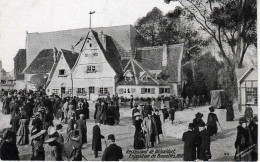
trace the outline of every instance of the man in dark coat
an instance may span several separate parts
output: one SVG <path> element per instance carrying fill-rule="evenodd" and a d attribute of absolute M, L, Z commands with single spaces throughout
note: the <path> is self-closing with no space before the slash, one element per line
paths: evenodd
<path fill-rule="evenodd" d="M 159 113 L 158 109 L 156 109 L 153 116 L 154 117 L 157 128 L 158 136 L 158 143 L 160 143 L 160 140 L 159 135 L 162 134 L 163 134 L 162 129 L 162 125 Z"/>
<path fill-rule="evenodd" d="M 134 114 L 137 112 L 140 112 L 139 109 L 137 109 L 138 106 L 136 102 L 134 105 L 134 107 L 132 111 L 132 124 L 135 125 L 135 124 L 134 121 L 135 123 L 135 118 Z"/>
<path fill-rule="evenodd" d="M 196 158 L 196 149 L 195 144 L 196 136 L 193 130 L 194 128 L 194 127 L 193 123 L 190 123 L 189 126 L 189 130 L 183 133 L 182 139 L 184 142 L 184 155 L 183 160 L 186 161 L 194 161 Z"/>
<path fill-rule="evenodd" d="M 12 136 L 13 136 L 11 131 L 9 130 L 8 129 L 4 136 L 4 140 L 5 140 L 1 145 L 0 150 L 1 160 L 9 160 L 7 161 L 14 160 L 19 160 L 19 152 L 15 141 L 12 140 L 14 140 Z"/>
<path fill-rule="evenodd" d="M 104 125 L 106 125 L 107 121 L 107 117 L 108 105 L 105 101 L 102 101 L 101 108 L 101 120 Z"/>
<path fill-rule="evenodd" d="M 108 135 L 108 143 L 110 144 L 105 150 L 102 157 L 102 161 L 118 161 L 123 158 L 122 148 L 121 147 L 116 145 L 115 142 L 115 136 L 113 134 L 109 134 L 111 135 Z"/>
<path fill-rule="evenodd" d="M 171 123 L 172 125 L 175 118 L 175 108 L 170 108 L 169 115 L 170 113 L 170 117 Z"/>
<path fill-rule="evenodd" d="M 131 95 L 130 102 L 130 108 L 131 110 L 134 106 L 134 100 L 133 95 Z"/>
<path fill-rule="evenodd" d="M 80 114 L 80 119 L 76 121 L 76 129 L 80 129 L 79 130 L 80 141 L 82 145 L 86 143 L 87 143 L 87 130 L 86 121 L 84 119 L 84 115 L 82 114 Z"/>
<path fill-rule="evenodd" d="M 95 123 L 97 124 L 93 127 L 93 131 L 92 146 L 92 150 L 94 151 L 95 157 L 96 159 L 98 156 L 98 151 L 102 151 L 102 146 L 101 141 L 102 137 L 104 140 L 104 136 L 102 134 L 101 136 L 100 126 L 99 128 L 100 123 Z"/>
<path fill-rule="evenodd" d="M 82 161 L 82 148 L 81 150 L 82 145 L 81 145 L 79 136 L 79 132 L 78 130 L 74 130 L 73 133 L 72 137 L 70 141 L 64 144 L 64 148 L 65 154 L 67 158 L 68 161 Z"/>

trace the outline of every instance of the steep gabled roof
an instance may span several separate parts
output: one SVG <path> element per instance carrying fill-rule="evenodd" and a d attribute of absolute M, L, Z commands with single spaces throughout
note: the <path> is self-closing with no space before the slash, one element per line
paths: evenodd
<path fill-rule="evenodd" d="M 161 46 L 149 47 L 137 48 L 135 58 L 145 69 L 150 70 L 162 70 L 160 77 L 164 80 L 168 82 L 180 82 L 181 78 L 181 64 L 182 56 L 184 48 L 184 44 L 177 44 L 175 45 L 171 45 L 167 46 L 167 66 L 163 66 L 162 64 L 163 60 L 163 48 L 165 47 Z"/>
<path fill-rule="evenodd" d="M 24 49 L 19 49 L 19 50 L 14 58 L 14 76 L 16 79 L 17 80 L 23 80 L 24 78 L 24 74 L 21 72 L 25 69 L 26 65 L 26 50 Z"/>
<path fill-rule="evenodd" d="M 153 77 L 146 68 L 145 68 L 136 60 L 132 59 L 131 58 L 124 69 L 125 73 L 128 70 L 132 71 L 134 75 L 134 78 L 132 80 L 128 81 L 123 78 L 120 78 L 122 79 L 118 81 L 119 86 L 120 85 L 152 85 L 156 86 L 161 85 L 170 85 L 167 82 L 163 81 L 161 81 Z M 143 72 L 147 74 L 151 79 L 150 79 L 146 81 L 142 81 L 140 78 L 140 73 Z"/>
<path fill-rule="evenodd" d="M 72 69 L 77 60 L 77 59 L 79 55 L 78 53 L 74 53 L 71 51 L 63 49 L 61 49 L 62 52 L 68 65 L 70 69 Z"/>
<path fill-rule="evenodd" d="M 46 73 L 50 73 L 52 68 L 54 64 L 54 50 L 52 49 L 45 49 L 41 51 L 28 67 L 25 69 L 24 73 L 27 74 L 35 74 Z"/>
<path fill-rule="evenodd" d="M 98 37 L 98 33 L 94 31 L 91 31 L 93 34 L 106 59 L 110 65 L 117 74 L 117 75 L 121 75 L 123 74 L 123 70 L 121 64 L 121 57 L 111 37 L 107 36 L 106 37 L 106 51 L 105 49 L 101 43 Z"/>

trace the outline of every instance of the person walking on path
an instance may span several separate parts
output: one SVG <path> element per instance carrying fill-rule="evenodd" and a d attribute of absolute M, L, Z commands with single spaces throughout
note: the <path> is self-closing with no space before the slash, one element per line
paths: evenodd
<path fill-rule="evenodd" d="M 101 160 L 104 161 L 118 161 L 123 158 L 122 148 L 120 146 L 116 145 L 115 141 L 115 137 L 114 134 L 110 134 L 109 136 L 108 134 L 108 141 L 109 145 L 105 150 L 104 152 Z"/>
<path fill-rule="evenodd" d="M 87 131 L 86 120 L 84 120 L 84 115 L 82 114 L 80 114 L 80 119 L 76 121 L 76 129 L 80 130 L 79 131 L 79 133 L 80 141 L 82 145 L 86 143 L 87 143 Z"/>
<path fill-rule="evenodd" d="M 98 156 L 98 151 L 102 151 L 102 146 L 101 139 L 104 139 L 104 137 L 102 134 L 101 136 L 100 123 L 95 123 L 97 124 L 93 127 L 93 131 L 92 144 L 92 150 L 94 151 L 95 157 L 96 159 Z"/>
<path fill-rule="evenodd" d="M 19 160 L 19 152 L 15 141 L 13 141 L 14 139 L 11 131 L 9 130 L 8 129 L 6 133 L 5 131 L 4 138 L 4 140 L 0 147 L 0 154 L 1 160 L 9 160 L 7 161 L 14 160 Z"/>
<path fill-rule="evenodd" d="M 212 107 L 209 107 L 210 113 L 208 114 L 207 127 L 209 135 L 211 136 L 215 134 L 217 134 L 218 127 L 217 126 L 217 122 L 219 122 L 217 116 L 214 112 L 215 111 L 214 107 L 210 106 Z"/>
<path fill-rule="evenodd" d="M 226 121 L 233 121 L 234 119 L 234 110 L 232 101 L 229 101 L 228 106 L 226 108 L 226 112 L 227 110 L 226 115 Z"/>
<path fill-rule="evenodd" d="M 143 120 L 141 118 L 141 114 L 138 112 L 137 111 L 134 115 L 136 121 L 135 122 L 135 127 L 134 142 L 134 149 L 143 149 L 145 146 L 145 137 L 142 130 L 142 124 Z"/>
<path fill-rule="evenodd" d="M 182 137 L 182 141 L 184 141 L 184 155 L 183 160 L 186 161 L 192 161 L 196 160 L 196 148 L 195 146 L 196 136 L 194 132 L 194 127 L 193 123 L 189 123 L 189 127 L 188 131 L 184 132 Z"/>

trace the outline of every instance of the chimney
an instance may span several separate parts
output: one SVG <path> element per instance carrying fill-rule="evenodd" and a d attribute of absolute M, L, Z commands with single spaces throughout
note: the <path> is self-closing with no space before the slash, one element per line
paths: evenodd
<path fill-rule="evenodd" d="M 102 33 L 104 32 L 102 31 L 100 31 L 98 35 L 99 35 L 99 39 L 104 49 L 106 50 L 106 35 Z"/>
<path fill-rule="evenodd" d="M 163 48 L 162 61 L 162 66 L 167 66 L 167 45 L 165 44 L 163 44 Z"/>

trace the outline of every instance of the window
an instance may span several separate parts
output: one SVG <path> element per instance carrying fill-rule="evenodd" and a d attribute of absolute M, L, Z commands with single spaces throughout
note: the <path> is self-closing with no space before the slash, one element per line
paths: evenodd
<path fill-rule="evenodd" d="M 59 75 L 65 75 L 65 71 L 66 70 L 63 69 L 59 70 Z"/>
<path fill-rule="evenodd" d="M 85 53 L 85 57 L 88 57 L 88 53 Z"/>
<path fill-rule="evenodd" d="M 95 88 L 93 87 L 89 87 L 89 93 L 95 93 Z"/>
<path fill-rule="evenodd" d="M 88 67 L 87 65 L 87 73 L 95 73 L 96 71 L 96 66 L 89 65 Z"/>
<path fill-rule="evenodd" d="M 72 89 L 68 89 L 68 94 L 72 94 Z"/>
<path fill-rule="evenodd" d="M 141 94 L 155 94 L 155 88 L 141 88 Z"/>
<path fill-rule="evenodd" d="M 100 94 L 107 94 L 108 92 L 108 88 L 102 88 L 104 87 L 100 88 Z"/>
<path fill-rule="evenodd" d="M 161 94 L 166 93 L 170 93 L 170 88 L 159 88 L 159 93 Z"/>
<path fill-rule="evenodd" d="M 92 47 L 92 44 L 90 42 L 89 47 Z"/>
<path fill-rule="evenodd" d="M 86 93 L 85 92 L 85 88 L 78 88 L 78 89 L 77 93 L 82 94 Z"/>
<path fill-rule="evenodd" d="M 93 56 L 98 56 L 98 54 L 99 53 L 95 52 L 94 51 Z"/>
<path fill-rule="evenodd" d="M 257 88 L 246 88 L 246 103 L 258 104 L 257 93 Z"/>
<path fill-rule="evenodd" d="M 128 93 L 130 93 L 130 89 L 128 87 Z"/>
<path fill-rule="evenodd" d="M 57 94 L 58 94 L 59 89 L 52 89 L 52 93 Z"/>

